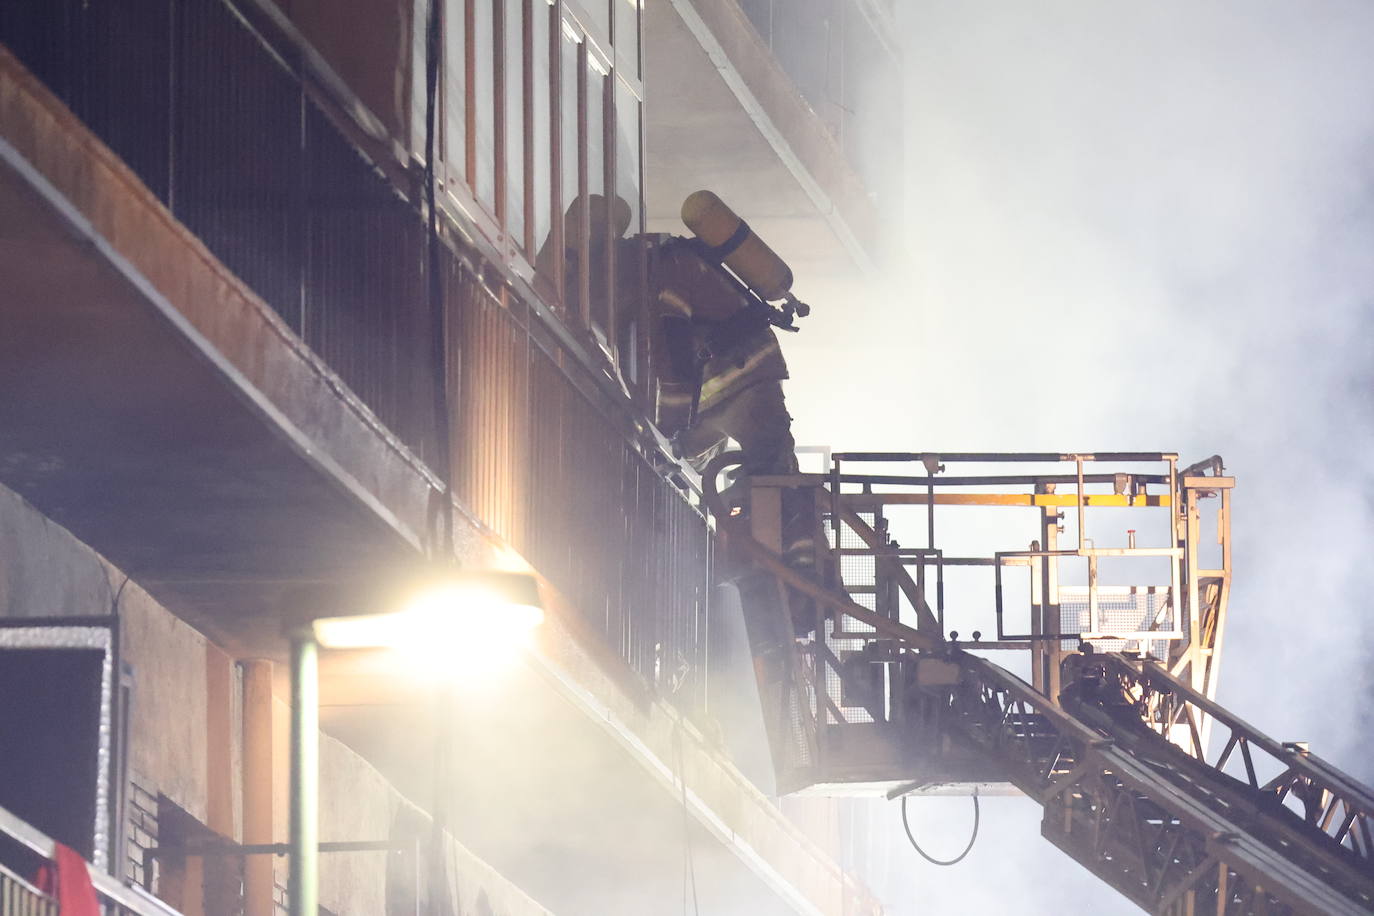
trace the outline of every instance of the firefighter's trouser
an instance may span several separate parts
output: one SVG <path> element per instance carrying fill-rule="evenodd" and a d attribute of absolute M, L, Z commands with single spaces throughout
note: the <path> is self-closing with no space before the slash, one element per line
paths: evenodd
<path fill-rule="evenodd" d="M 699 414 L 691 428 L 679 435 L 679 445 L 683 454 L 689 456 L 702 454 L 723 438 L 728 437 L 738 442 L 743 453 L 743 471 L 750 475 L 783 475 L 796 473 L 798 469 L 795 453 L 795 444 L 790 427 L 791 419 L 786 409 L 781 383 L 776 380 L 766 380 L 750 385 Z"/>
<path fill-rule="evenodd" d="M 684 433 L 679 443 L 686 454 L 699 454 L 727 436 L 739 443 L 743 456 L 742 470 L 747 477 L 798 473 L 795 446 L 781 384 L 777 379 L 753 384 L 701 414 L 692 428 Z M 787 488 L 782 495 L 783 558 L 790 566 L 810 568 L 815 564 L 815 533 L 817 522 L 813 492 Z"/>

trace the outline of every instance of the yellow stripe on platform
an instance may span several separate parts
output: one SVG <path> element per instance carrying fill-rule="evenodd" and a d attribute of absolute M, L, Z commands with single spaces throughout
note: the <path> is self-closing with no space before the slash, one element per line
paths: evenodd
<path fill-rule="evenodd" d="M 970 505 L 1032 507 L 1077 507 L 1079 498 L 1072 494 L 936 493 L 933 498 L 935 505 Z M 1086 507 L 1166 507 L 1171 505 L 1171 498 L 1168 494 L 1127 496 L 1123 494 L 1088 494 L 1085 501 Z M 850 504 L 929 505 L 932 498 L 927 494 L 905 493 L 845 494 L 843 501 Z"/>

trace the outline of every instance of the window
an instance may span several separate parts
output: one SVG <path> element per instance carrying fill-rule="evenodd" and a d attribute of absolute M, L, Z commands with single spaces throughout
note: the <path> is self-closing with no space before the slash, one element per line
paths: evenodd
<path fill-rule="evenodd" d="M 608 169 L 607 146 L 608 71 L 595 54 L 587 53 L 585 104 L 586 119 L 586 212 L 589 221 L 587 255 L 589 311 L 592 325 L 607 335 L 612 327 L 610 291 L 607 281 L 609 273 L 610 241 L 617 217 L 613 199 L 607 193 L 607 177 Z"/>
<path fill-rule="evenodd" d="M 426 84 L 425 80 L 427 0 L 411 0 L 411 48 L 410 89 L 410 137 L 411 149 L 419 151 L 424 149 Z"/>
<path fill-rule="evenodd" d="M 450 3 L 443 9 L 444 23 L 443 71 L 440 92 L 442 122 L 436 126 L 441 131 L 437 146 L 441 158 L 447 167 L 448 182 L 463 182 L 467 171 L 466 128 L 467 124 L 466 71 L 467 52 L 466 39 L 467 21 L 463 3 Z M 425 111 L 424 41 L 427 0 L 417 0 L 420 41 L 418 53 L 419 87 L 420 148 L 422 149 Z"/>
<path fill-rule="evenodd" d="M 449 179 L 464 178 L 471 198 L 453 189 L 460 205 L 467 199 L 478 204 L 474 217 L 493 242 L 508 241 L 507 251 L 533 261 L 537 290 L 574 324 L 593 330 L 609 354 L 634 348 L 617 318 L 617 295 L 626 300 L 626 309 L 638 309 L 633 295 L 617 292 L 639 272 L 631 245 L 616 242 L 642 232 L 642 94 L 639 81 L 640 0 L 449 0 L 446 25 L 442 154 L 449 162 Z M 611 53 L 605 40 L 616 30 L 623 47 Z M 418 11 L 427 0 L 415 0 Z"/>
<path fill-rule="evenodd" d="M 562 213 L 563 226 L 562 230 L 564 251 L 562 280 L 564 304 L 569 313 L 582 314 L 581 280 L 581 261 L 583 222 L 579 217 L 579 208 L 575 206 L 582 189 L 581 177 L 584 158 L 580 143 L 580 125 L 582 121 L 581 88 L 585 82 L 581 77 L 583 44 L 581 34 L 565 23 L 562 32 L 560 61 L 561 83 L 561 124 L 560 128 Z"/>
<path fill-rule="evenodd" d="M 525 71 L 524 62 L 525 0 L 501 0 L 502 26 L 504 51 L 501 69 L 501 83 L 504 96 L 504 145 L 499 158 L 505 167 L 502 172 L 504 196 L 501 214 L 507 236 L 518 248 L 525 249 Z"/>
<path fill-rule="evenodd" d="M 632 88 L 623 80 L 617 79 L 615 107 L 616 128 L 615 181 L 616 194 L 628 204 L 630 209 L 630 222 L 626 235 L 638 234 L 642 229 L 640 181 L 641 133 L 641 101 Z"/>
<path fill-rule="evenodd" d="M 615 278 L 613 310 L 616 322 L 616 342 L 622 374 L 633 385 L 639 381 L 640 371 L 639 361 L 641 320 L 644 303 L 643 274 L 643 248 L 638 240 L 628 240 L 643 231 L 640 160 L 641 156 L 641 102 L 630 85 L 621 79 L 615 79 L 615 195 L 628 205 L 629 224 L 622 239 L 615 244 L 613 269 Z"/>
<path fill-rule="evenodd" d="M 532 0 L 531 35 L 530 47 L 532 59 L 531 116 L 529 135 L 531 146 L 531 200 L 529 210 L 534 251 L 542 252 L 551 242 L 550 237 L 555 206 L 552 197 L 552 182 L 553 152 L 551 140 L 553 108 L 551 102 L 551 61 L 557 57 L 558 45 L 550 42 L 551 28 L 556 11 L 548 0 Z"/>
<path fill-rule="evenodd" d="M 495 6 L 503 0 L 472 0 L 469 10 L 472 33 L 470 69 L 471 85 L 468 99 L 470 118 L 474 133 L 474 147 L 469 149 L 469 181 L 478 199 L 490 213 L 496 213 L 496 180 L 495 67 L 496 61 Z"/>

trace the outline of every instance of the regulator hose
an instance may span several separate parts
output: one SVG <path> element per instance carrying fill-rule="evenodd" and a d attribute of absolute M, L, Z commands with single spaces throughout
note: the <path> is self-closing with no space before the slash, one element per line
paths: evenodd
<path fill-rule="evenodd" d="M 957 864 L 965 858 L 974 846 L 978 835 L 980 819 L 980 812 L 977 788 L 975 787 L 972 794 L 973 808 L 973 822 L 972 833 L 966 847 L 954 859 L 942 860 L 933 857 L 923 850 L 915 838 L 909 824 L 907 809 L 908 796 L 903 796 L 901 800 L 901 811 L 902 823 L 907 837 L 911 845 L 919 855 L 929 863 L 939 866 L 951 866 Z"/>

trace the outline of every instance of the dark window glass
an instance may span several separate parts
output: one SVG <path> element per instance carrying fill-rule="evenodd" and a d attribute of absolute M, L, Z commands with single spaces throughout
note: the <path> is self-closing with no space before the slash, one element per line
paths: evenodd
<path fill-rule="evenodd" d="M 89 858 L 95 851 L 94 838 L 98 820 L 97 778 L 102 720 L 102 668 L 105 658 L 103 650 L 7 649 L 0 650 L 0 733 L 7 737 L 4 753 L 0 755 L 0 805 Z"/>

